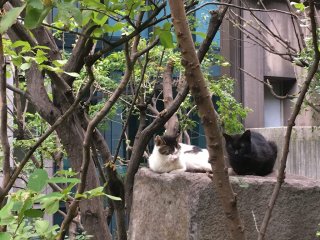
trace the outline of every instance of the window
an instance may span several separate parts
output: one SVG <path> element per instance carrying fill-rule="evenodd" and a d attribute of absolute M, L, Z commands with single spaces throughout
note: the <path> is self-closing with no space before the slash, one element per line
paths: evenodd
<path fill-rule="evenodd" d="M 275 97 L 271 92 L 269 88 L 265 84 L 264 89 L 264 127 L 278 127 L 287 125 L 287 120 L 290 114 L 291 110 L 291 103 L 290 99 L 280 99 Z M 284 96 L 287 94 L 291 94 L 295 83 L 295 79 L 266 77 L 265 79 L 269 79 L 275 93 L 279 96 Z"/>

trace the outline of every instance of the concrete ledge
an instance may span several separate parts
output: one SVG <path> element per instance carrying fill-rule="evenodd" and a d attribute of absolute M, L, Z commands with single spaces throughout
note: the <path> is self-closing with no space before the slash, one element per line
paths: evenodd
<path fill-rule="evenodd" d="M 135 180 L 129 235 L 130 240 L 201 240 L 230 240 L 225 224 L 225 218 L 213 188 L 213 184 L 206 174 L 196 173 L 157 174 L 146 168 L 141 168 L 137 174 Z M 290 175 L 286 180 L 279 195 L 266 236 L 267 240 L 314 240 L 320 219 L 320 182 L 306 178 Z M 241 216 L 245 223 L 246 232 L 249 240 L 257 240 L 257 233 L 255 222 L 260 225 L 276 180 L 274 177 L 259 177 L 253 176 L 239 177 L 231 177 L 234 191 L 238 194 L 238 206 L 240 210 Z"/>

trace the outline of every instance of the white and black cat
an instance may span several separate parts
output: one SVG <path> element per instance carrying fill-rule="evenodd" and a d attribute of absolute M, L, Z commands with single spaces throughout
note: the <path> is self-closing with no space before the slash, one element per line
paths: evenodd
<path fill-rule="evenodd" d="M 226 148 L 228 155 L 230 164 L 235 173 L 239 175 L 253 175 L 264 176 L 270 174 L 273 170 L 274 165 L 277 157 L 277 147 L 275 143 L 271 141 L 268 141 L 259 133 L 247 130 L 242 134 L 237 134 L 232 136 L 227 134 L 223 134 L 226 141 Z"/>
<path fill-rule="evenodd" d="M 162 135 L 164 136 L 156 136 L 155 141 L 155 145 L 153 151 L 148 160 L 150 169 L 156 172 L 161 173 L 176 171 L 198 171 L 202 172 L 211 171 L 211 166 L 208 162 L 209 156 L 208 151 L 195 146 L 181 143 L 178 143 L 178 137 L 176 136 Z"/>

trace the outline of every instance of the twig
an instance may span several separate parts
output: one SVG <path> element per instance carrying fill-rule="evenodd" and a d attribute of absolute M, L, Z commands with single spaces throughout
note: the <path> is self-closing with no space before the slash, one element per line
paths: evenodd
<path fill-rule="evenodd" d="M 270 85 L 270 82 L 267 78 L 267 81 L 260 80 L 260 79 L 254 76 L 250 73 L 243 69 L 239 67 L 239 70 L 243 71 L 244 73 L 248 75 L 252 78 L 262 83 L 269 88 L 270 91 L 272 95 L 276 98 L 281 100 L 286 99 L 293 99 L 298 97 L 296 96 L 300 93 L 297 94 L 291 95 L 286 94 L 285 96 L 280 96 L 275 93 L 273 87 L 271 83 Z"/>
<path fill-rule="evenodd" d="M 1 118 L 0 127 L 0 138 L 2 147 L 3 155 L 4 153 L 3 160 L 3 177 L 2 187 L 4 188 L 7 184 L 10 178 L 10 146 L 8 138 L 7 127 L 7 117 L 8 119 L 7 112 L 7 104 L 6 83 L 7 79 L 6 78 L 6 61 L 5 61 L 3 45 L 2 38 L 2 34 L 0 34 L 0 114 Z M 3 201 L 0 201 L 0 207 L 2 202 Z"/>
<path fill-rule="evenodd" d="M 84 140 L 83 147 L 83 157 L 81 169 L 81 181 L 78 187 L 77 192 L 81 194 L 84 191 L 87 173 L 88 166 L 90 158 L 90 145 L 89 143 L 92 137 L 93 131 L 97 125 L 105 116 L 109 111 L 124 90 L 132 74 L 135 61 L 143 54 L 148 51 L 152 48 L 158 43 L 159 39 L 157 38 L 148 46 L 140 52 L 133 52 L 131 57 L 129 56 L 128 45 L 126 48 L 126 60 L 127 67 L 124 76 L 119 85 L 119 86 L 105 104 L 104 106 L 95 116 L 88 124 Z M 61 226 L 59 237 L 61 240 L 65 235 L 67 229 L 71 221 L 75 215 L 75 212 L 78 207 L 79 201 L 74 201 L 71 205 L 66 218 L 64 220 Z M 89 79 L 94 79 L 93 73 L 90 67 L 90 62 L 86 66 L 89 75 Z M 138 42 L 135 42 L 133 47 L 134 51 L 137 49 Z M 140 40 L 138 36 L 135 40 L 136 41 Z"/>
<path fill-rule="evenodd" d="M 320 54 L 318 46 L 318 42 L 317 27 L 315 17 L 315 6 L 313 0 L 309 0 L 310 11 L 309 15 L 311 23 L 312 34 L 314 53 L 314 61 L 311 65 L 305 81 L 302 86 L 301 91 L 294 106 L 293 111 L 288 121 L 288 125 L 285 136 L 285 141 L 280 162 L 279 171 L 276 184 L 271 197 L 262 223 L 260 227 L 259 235 L 258 240 L 263 240 L 270 220 L 272 211 L 279 193 L 281 186 L 284 181 L 285 177 L 285 171 L 287 158 L 289 151 L 289 146 L 291 137 L 291 133 L 297 116 L 299 113 L 306 94 L 312 80 L 318 69 L 320 58 Z"/>
<path fill-rule="evenodd" d="M 126 203 L 128 215 L 130 215 L 132 200 L 132 196 L 134 180 L 134 177 L 139 168 L 140 160 L 144 153 L 144 149 L 145 149 L 152 135 L 162 127 L 163 127 L 165 123 L 177 110 L 188 94 L 189 90 L 188 84 L 185 82 L 181 88 L 181 91 L 179 91 L 172 104 L 167 110 L 167 112 L 163 115 L 161 117 L 159 116 L 150 124 L 140 132 L 136 136 L 134 141 L 132 154 L 128 165 L 127 176 L 125 185 L 126 189 Z M 215 32 L 208 28 L 207 33 L 215 34 Z M 199 61 L 204 58 L 198 55 Z M 212 44 L 207 42 L 203 42 L 200 44 Z M 210 25 L 210 28 L 217 27 L 218 26 Z M 218 25 L 222 24 L 219 22 L 217 22 Z M 203 52 L 203 57 L 205 54 Z"/>
<path fill-rule="evenodd" d="M 312 108 L 314 110 L 319 113 L 320 113 L 320 109 L 319 106 L 317 106 L 311 102 L 307 100 L 305 100 L 306 104 Z"/>
<path fill-rule="evenodd" d="M 290 12 L 285 11 L 277 9 L 262 9 L 246 7 L 243 7 L 236 5 L 228 3 L 217 2 L 215 1 L 210 1 L 212 2 L 208 2 L 201 5 L 200 6 L 189 11 L 187 14 L 189 14 L 192 12 L 194 12 L 204 7 L 204 6 L 211 5 L 218 5 L 225 6 L 233 8 L 235 8 L 247 11 L 264 12 L 277 12 L 282 13 L 288 15 L 290 15 L 296 18 L 298 18 L 299 17 Z"/>
<path fill-rule="evenodd" d="M 37 148 L 41 145 L 43 141 L 49 137 L 52 132 L 68 117 L 71 115 L 78 105 L 88 89 L 89 89 L 92 83 L 91 81 L 88 81 L 84 88 L 79 92 L 77 97 L 74 102 L 70 107 L 64 114 L 64 115 L 60 116 L 54 124 L 48 129 L 30 149 L 25 156 L 13 173 L 8 183 L 5 187 L 2 194 L 0 196 L 0 204 L 4 199 L 6 195 L 7 195 L 14 183 L 16 179 L 17 178 L 27 162 Z"/>
<path fill-rule="evenodd" d="M 6 88 L 7 88 L 12 91 L 24 97 L 30 101 L 31 101 L 30 95 L 26 92 L 22 90 L 7 83 L 6 84 Z"/>
<path fill-rule="evenodd" d="M 123 138 L 129 122 L 129 119 L 132 113 L 136 103 L 136 101 L 139 95 L 139 91 L 142 84 L 144 80 L 145 74 L 146 69 L 149 61 L 148 56 L 149 51 L 148 53 L 147 51 L 145 63 L 142 70 L 141 74 L 141 78 L 138 86 L 135 93 L 134 98 L 131 104 L 131 106 L 128 113 L 127 119 L 122 129 L 122 131 L 120 135 L 120 137 L 115 153 L 114 152 L 113 163 L 115 163 L 116 162 L 120 149 Z"/>

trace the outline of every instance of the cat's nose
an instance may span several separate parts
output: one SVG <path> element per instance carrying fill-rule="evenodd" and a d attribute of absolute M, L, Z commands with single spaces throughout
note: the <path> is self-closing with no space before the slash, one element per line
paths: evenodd
<path fill-rule="evenodd" d="M 235 152 L 235 155 L 239 155 L 237 154 L 239 153 L 237 149 Z"/>

